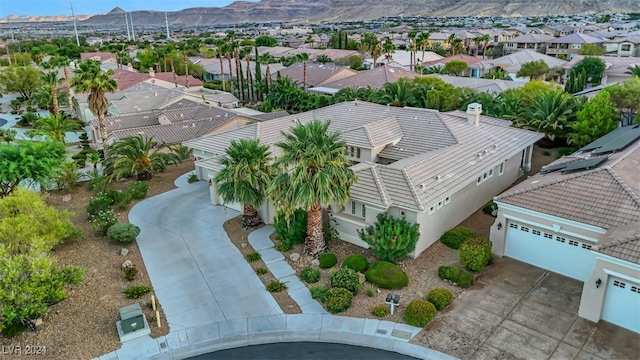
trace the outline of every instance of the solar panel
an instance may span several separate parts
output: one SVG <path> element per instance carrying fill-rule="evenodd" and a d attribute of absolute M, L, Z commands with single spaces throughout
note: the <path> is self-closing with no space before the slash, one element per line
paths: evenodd
<path fill-rule="evenodd" d="M 599 155 L 618 151 L 623 149 L 640 138 L 640 126 L 637 125 L 629 128 L 613 140 L 609 142 L 593 152 L 594 155 Z M 620 129 L 625 129 L 624 127 Z"/>
<path fill-rule="evenodd" d="M 585 152 L 597 149 L 613 141 L 627 130 L 623 127 L 616 129 L 586 145 L 577 151 Z"/>
<path fill-rule="evenodd" d="M 567 162 L 559 164 L 553 165 L 549 165 L 541 168 L 540 172 L 544 174 L 544 173 L 548 173 L 564 169 L 566 167 L 574 161 L 570 161 L 572 162 Z"/>
<path fill-rule="evenodd" d="M 596 167 L 608 159 L 608 156 L 602 156 L 598 157 L 594 157 L 569 163 L 566 167 L 562 169 L 562 173 L 581 170 L 587 170 Z"/>

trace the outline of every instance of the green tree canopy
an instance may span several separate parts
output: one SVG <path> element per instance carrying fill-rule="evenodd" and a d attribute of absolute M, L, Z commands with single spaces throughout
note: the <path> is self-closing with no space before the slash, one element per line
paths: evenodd
<path fill-rule="evenodd" d="M 39 182 L 51 179 L 56 175 L 58 169 L 66 159 L 66 150 L 63 144 L 59 142 L 40 142 L 20 141 L 20 142 L 9 144 L 0 144 L 0 198 L 11 194 L 18 185 L 24 181 Z"/>
<path fill-rule="evenodd" d="M 123 138 L 109 146 L 106 151 L 104 164 L 105 170 L 112 178 L 119 179 L 136 175 L 138 180 L 148 180 L 152 178 L 152 172 L 161 171 L 171 164 L 176 164 L 179 162 L 178 158 L 171 150 L 168 144 L 160 144 L 152 138 L 146 138 L 140 135 Z"/>
<path fill-rule="evenodd" d="M 581 48 L 578 52 L 579 55 L 583 55 L 596 56 L 604 55 L 607 51 L 602 47 L 595 44 L 583 44 Z"/>
<path fill-rule="evenodd" d="M 616 105 L 621 114 L 626 118 L 629 123 L 631 119 L 635 118 L 635 122 L 640 122 L 640 112 L 638 111 L 640 108 L 640 77 L 635 77 L 630 79 L 625 80 L 622 84 L 618 84 L 605 88 L 606 91 L 610 93 L 610 98 Z"/>
<path fill-rule="evenodd" d="M 460 74 L 468 69 L 468 67 L 467 63 L 461 60 L 453 60 L 448 62 L 444 65 L 444 69 L 446 73 L 457 76 L 460 76 Z"/>
<path fill-rule="evenodd" d="M 588 101 L 576 115 L 577 120 L 573 127 L 573 131 L 569 137 L 570 142 L 576 146 L 581 147 L 588 144 L 618 127 L 619 119 L 617 115 L 616 105 L 610 101 L 610 94 L 606 91 L 601 91 L 593 98 Z"/>
<path fill-rule="evenodd" d="M 597 57 L 593 56 L 586 56 L 571 69 L 579 73 L 584 69 L 586 73 L 588 83 L 599 85 L 601 81 L 603 75 L 606 68 L 606 65 L 603 60 Z"/>
<path fill-rule="evenodd" d="M 520 69 L 515 76 L 522 77 L 529 77 L 534 80 L 538 80 L 542 76 L 550 72 L 550 70 L 548 66 L 544 60 L 541 59 L 539 60 L 527 62 L 522 65 Z"/>
<path fill-rule="evenodd" d="M 52 114 L 48 116 L 38 118 L 34 123 L 34 126 L 38 132 L 44 134 L 51 139 L 65 143 L 65 136 L 66 132 L 71 132 L 82 129 L 82 127 L 80 123 L 68 117 L 61 113 L 56 115 Z"/>
<path fill-rule="evenodd" d="M 40 72 L 31 66 L 11 66 L 0 72 L 0 86 L 3 92 L 7 93 L 10 92 L 15 92 L 20 93 L 21 96 L 28 99 L 34 91 L 40 86 Z"/>
<path fill-rule="evenodd" d="M 261 35 L 255 38 L 255 46 L 263 46 L 274 47 L 278 45 L 278 41 L 274 38 L 270 36 L 266 35 Z"/>

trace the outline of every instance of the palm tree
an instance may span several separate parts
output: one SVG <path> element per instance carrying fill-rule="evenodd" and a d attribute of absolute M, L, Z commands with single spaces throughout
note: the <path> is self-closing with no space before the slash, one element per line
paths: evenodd
<path fill-rule="evenodd" d="M 48 116 L 38 118 L 34 123 L 34 127 L 38 133 L 44 134 L 50 138 L 63 143 L 65 142 L 65 132 L 72 132 L 81 129 L 82 127 L 79 122 L 67 117 L 62 113 L 54 114 L 53 113 Z"/>
<path fill-rule="evenodd" d="M 347 87 L 342 89 L 341 89 L 337 92 L 334 95 L 335 101 L 338 102 L 352 101 L 356 99 L 357 97 L 355 88 Z"/>
<path fill-rule="evenodd" d="M 356 174 L 348 167 L 350 163 L 345 150 L 346 143 L 340 139 L 339 133 L 327 131 L 331 122 L 314 120 L 304 125 L 299 123 L 288 132 L 282 132 L 285 141 L 279 142 L 275 145 L 282 150 L 282 154 L 275 160 L 275 165 L 278 175 L 274 177 L 267 189 L 270 198 L 274 199 L 278 208 L 285 210 L 285 214 L 291 214 L 296 208 L 304 208 L 307 212 L 307 237 L 305 241 L 305 253 L 316 257 L 325 251 L 326 246 L 323 232 L 322 209 L 332 204 L 344 205 L 350 197 L 350 189 L 357 179 Z"/>
<path fill-rule="evenodd" d="M 320 54 L 316 59 L 316 61 L 321 63 L 324 64 L 332 61 L 332 60 L 329 56 L 325 54 Z"/>
<path fill-rule="evenodd" d="M 259 139 L 241 139 L 237 141 L 233 140 L 225 151 L 226 156 L 222 157 L 219 162 L 223 167 L 216 175 L 215 180 L 218 192 L 225 203 L 238 202 L 243 203 L 243 226 L 255 226 L 261 222 L 256 210 L 264 201 L 266 194 L 266 189 L 271 180 L 271 170 L 269 164 L 271 160 L 270 153 L 267 145 L 260 144 Z"/>
<path fill-rule="evenodd" d="M 449 50 L 451 55 L 455 55 L 455 50 L 453 44 L 454 40 L 458 37 L 454 34 L 450 34 L 448 38 L 448 40 Z"/>
<path fill-rule="evenodd" d="M 382 46 L 386 61 L 389 62 L 392 60 L 392 54 L 395 53 L 395 49 L 393 44 L 389 38 L 387 38 L 383 44 Z"/>
<path fill-rule="evenodd" d="M 373 62 L 373 68 L 375 68 L 377 64 L 377 60 L 380 56 L 382 52 L 382 48 L 380 43 L 378 42 L 371 46 L 370 51 L 372 56 Z"/>
<path fill-rule="evenodd" d="M 556 137 L 563 137 L 569 134 L 571 126 L 575 120 L 577 109 L 577 103 L 571 95 L 561 91 L 545 91 L 534 94 L 529 106 L 523 109 L 521 122 L 519 122 L 522 127 L 543 131 L 550 141 L 554 141 Z"/>
<path fill-rule="evenodd" d="M 223 63 L 223 59 L 224 47 L 223 49 L 224 44 L 221 40 L 217 44 L 217 46 L 216 53 L 219 59 L 220 65 L 221 76 L 222 86 L 222 90 L 226 92 L 225 86 L 226 88 L 225 81 L 225 76 Z"/>
<path fill-rule="evenodd" d="M 111 178 L 119 179 L 135 175 L 138 180 L 148 180 L 152 178 L 152 172 L 164 170 L 168 164 L 177 164 L 179 161 L 177 157 L 171 150 L 170 146 L 166 144 L 159 144 L 152 138 L 146 138 L 140 135 L 123 138 L 109 146 L 106 151 L 104 164 L 106 173 L 110 174 Z"/>
<path fill-rule="evenodd" d="M 64 80 L 58 77 L 57 71 L 51 71 L 47 73 L 43 72 L 41 74 L 41 82 L 44 86 L 48 87 L 51 94 L 52 100 L 52 105 L 51 112 L 53 115 L 57 115 L 59 111 L 58 94 L 58 85 Z"/>
<path fill-rule="evenodd" d="M 420 45 L 420 47 L 422 52 L 422 56 L 420 60 L 421 64 L 425 62 L 424 57 L 426 48 L 428 47 L 430 34 L 429 32 L 423 32 L 418 35 L 417 40 L 417 41 Z"/>
<path fill-rule="evenodd" d="M 410 42 L 411 47 L 410 60 L 410 71 L 415 71 L 415 62 L 416 46 L 416 42 L 417 32 L 415 31 L 410 31 L 407 36 Z"/>
<path fill-rule="evenodd" d="M 392 105 L 398 107 L 411 106 L 415 103 L 415 98 L 413 94 L 413 87 L 407 78 L 400 78 L 397 82 L 384 84 L 382 91 L 378 100 L 379 103 Z"/>
<path fill-rule="evenodd" d="M 309 59 L 309 54 L 305 52 L 304 52 L 297 55 L 296 56 L 299 60 L 303 62 L 303 90 L 305 90 L 306 92 L 307 86 L 307 81 L 306 83 L 307 75 L 307 62 Z"/>
<path fill-rule="evenodd" d="M 627 67 L 627 71 L 625 71 L 625 74 L 628 74 L 636 77 L 640 77 L 640 65 L 636 64 L 637 65 Z"/>
<path fill-rule="evenodd" d="M 235 44 L 230 42 L 223 44 L 223 46 L 224 52 L 228 62 L 230 79 L 229 84 L 230 82 L 230 91 L 232 94 L 234 90 L 232 78 L 233 78 L 232 68 L 232 64 L 231 60 L 235 49 Z"/>
<path fill-rule="evenodd" d="M 108 134 L 104 116 L 108 108 L 108 101 L 105 95 L 108 92 L 114 92 L 118 89 L 118 84 L 111 76 L 114 70 L 110 70 L 105 73 L 100 73 L 99 67 L 96 69 L 90 65 L 83 69 L 83 63 L 80 63 L 80 69 L 76 72 L 76 76 L 73 81 L 77 91 L 82 92 L 89 91 L 88 102 L 89 108 L 94 115 L 99 118 L 100 134 L 103 144 Z"/>
<path fill-rule="evenodd" d="M 484 34 L 484 35 L 480 37 L 481 42 L 482 40 L 483 46 L 483 59 L 485 59 L 485 55 L 487 46 L 489 41 L 491 38 L 489 34 Z"/>

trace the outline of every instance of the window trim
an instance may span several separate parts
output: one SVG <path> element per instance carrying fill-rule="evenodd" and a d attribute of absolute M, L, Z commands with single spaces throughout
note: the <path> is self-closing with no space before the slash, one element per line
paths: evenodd
<path fill-rule="evenodd" d="M 362 204 L 361 210 L 361 214 L 363 218 L 366 218 L 366 205 L 364 204 Z"/>
<path fill-rule="evenodd" d="M 499 166 L 499 176 L 503 174 L 504 174 L 505 162 L 501 162 Z"/>

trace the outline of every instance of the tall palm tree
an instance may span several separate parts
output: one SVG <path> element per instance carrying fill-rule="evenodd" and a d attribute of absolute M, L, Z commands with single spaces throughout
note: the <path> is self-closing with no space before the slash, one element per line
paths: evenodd
<path fill-rule="evenodd" d="M 385 58 L 389 63 L 392 59 L 392 54 L 395 53 L 395 49 L 393 44 L 389 38 L 387 38 L 383 44 L 382 47 L 385 54 Z"/>
<path fill-rule="evenodd" d="M 377 64 L 377 60 L 380 56 L 382 52 L 382 47 L 380 43 L 381 42 L 374 43 L 376 44 L 371 45 L 370 51 L 372 56 L 373 62 L 373 68 L 375 68 Z"/>
<path fill-rule="evenodd" d="M 178 158 L 171 150 L 170 146 L 166 144 L 160 144 L 152 138 L 146 138 L 140 135 L 123 138 L 115 142 L 107 148 L 104 161 L 105 171 L 112 178 L 119 179 L 135 175 L 138 180 L 148 180 L 152 178 L 152 173 L 156 171 L 160 171 L 170 164 L 176 164 L 179 162 Z"/>
<path fill-rule="evenodd" d="M 41 73 L 41 83 L 48 88 L 51 94 L 52 100 L 52 105 L 51 112 L 53 115 L 57 115 L 59 111 L 58 94 L 58 86 L 63 80 L 62 78 L 58 78 L 58 74 L 57 71 L 51 71 L 46 73 L 44 72 Z"/>
<path fill-rule="evenodd" d="M 417 31 L 410 31 L 407 36 L 410 42 L 411 49 L 410 56 L 410 71 L 415 71 L 415 61 L 416 47 L 416 43 Z"/>
<path fill-rule="evenodd" d="M 38 133 L 44 134 L 51 139 L 65 143 L 65 133 L 80 130 L 82 127 L 79 122 L 73 120 L 60 113 L 56 114 L 53 113 L 48 116 L 38 118 L 34 123 L 34 127 Z"/>
<path fill-rule="evenodd" d="M 230 82 L 230 92 L 234 92 L 233 81 L 232 63 L 231 61 L 235 48 L 235 44 L 230 42 L 228 42 L 223 45 L 224 52 L 228 62 L 230 79 L 229 84 Z"/>
<path fill-rule="evenodd" d="M 422 56 L 420 60 L 421 64 L 425 62 L 424 57 L 426 48 L 428 47 L 430 34 L 429 32 L 423 32 L 418 35 L 417 40 L 417 41 L 420 45 L 421 50 L 422 52 Z"/>
<path fill-rule="evenodd" d="M 305 90 L 306 92 L 307 86 L 307 63 L 309 59 L 309 54 L 305 52 L 296 55 L 299 60 L 303 62 L 303 90 Z"/>
<path fill-rule="evenodd" d="M 108 101 L 105 95 L 108 92 L 115 92 L 118 87 L 118 83 L 111 76 L 114 70 L 110 70 L 105 73 L 100 73 L 99 65 L 96 70 L 91 64 L 83 68 L 83 63 L 80 63 L 80 68 L 77 72 L 73 82 L 78 92 L 90 92 L 88 99 L 89 108 L 94 115 L 98 117 L 100 129 L 100 134 L 103 144 L 107 137 L 108 133 L 104 116 L 108 108 Z"/>
<path fill-rule="evenodd" d="M 241 139 L 237 141 L 233 140 L 225 151 L 226 156 L 222 157 L 219 162 L 223 167 L 216 175 L 215 180 L 219 194 L 225 203 L 239 202 L 243 204 L 243 226 L 253 226 L 260 223 L 260 219 L 256 209 L 263 203 L 266 196 L 266 190 L 271 180 L 271 170 L 269 165 L 271 161 L 271 156 L 267 145 L 260 144 L 259 139 Z"/>
<path fill-rule="evenodd" d="M 278 208 L 285 210 L 285 214 L 291 214 L 296 208 L 304 208 L 307 212 L 307 237 L 305 241 L 305 253 L 316 257 L 325 251 L 326 246 L 323 233 L 322 209 L 332 204 L 344 205 L 350 197 L 350 189 L 357 179 L 356 174 L 348 167 L 350 163 L 345 150 L 345 142 L 340 139 L 338 132 L 328 132 L 330 123 L 315 120 L 305 124 L 299 124 L 291 128 L 289 132 L 283 132 L 284 141 L 279 142 L 275 145 L 283 152 L 276 160 L 274 164 L 279 174 L 273 178 L 267 190 L 270 197 L 275 201 Z"/>
<path fill-rule="evenodd" d="M 485 56 L 488 43 L 491 38 L 489 34 L 485 34 L 479 38 L 482 42 L 483 46 L 483 59 L 485 59 Z"/>

